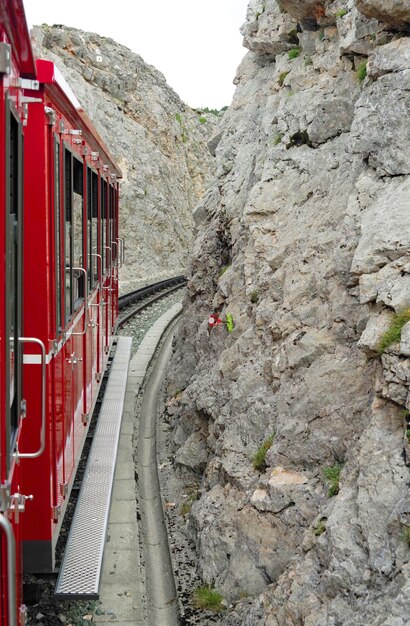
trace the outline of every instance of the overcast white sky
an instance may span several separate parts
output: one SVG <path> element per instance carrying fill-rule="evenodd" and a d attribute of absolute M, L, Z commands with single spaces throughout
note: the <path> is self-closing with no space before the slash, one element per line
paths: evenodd
<path fill-rule="evenodd" d="M 237 67 L 247 51 L 242 46 L 242 37 L 238 31 L 245 19 L 248 0 L 208 0 L 203 3 L 185 0 L 24 0 L 29 27 L 35 24 L 63 24 L 110 37 L 141 55 L 146 62 L 152 64 L 164 74 L 168 82 L 183 100 L 192 107 L 220 108 L 231 103 L 234 88 L 232 83 Z"/>

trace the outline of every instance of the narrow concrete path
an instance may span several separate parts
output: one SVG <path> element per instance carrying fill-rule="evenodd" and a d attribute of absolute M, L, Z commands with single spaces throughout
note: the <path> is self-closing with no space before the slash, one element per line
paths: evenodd
<path fill-rule="evenodd" d="M 141 413 L 137 456 L 138 464 L 138 490 L 141 518 L 141 531 L 145 565 L 148 622 L 148 626 L 178 626 L 179 622 L 178 612 L 178 601 L 165 521 L 158 474 L 156 442 L 158 403 L 167 365 L 172 349 L 172 332 L 166 338 L 144 391 Z"/>
<path fill-rule="evenodd" d="M 132 360 L 129 369 L 117 461 L 115 472 L 111 507 L 104 556 L 102 577 L 100 587 L 100 600 L 93 616 L 93 623 L 100 624 L 112 623 L 118 626 L 146 626 L 153 623 L 148 621 L 145 596 L 145 581 L 140 561 L 139 544 L 140 527 L 137 518 L 136 493 L 132 439 L 134 431 L 136 398 L 146 374 L 147 369 L 162 335 L 182 309 L 179 303 L 166 312 L 149 330 Z M 174 622 L 158 622 L 154 626 L 173 626 Z"/>

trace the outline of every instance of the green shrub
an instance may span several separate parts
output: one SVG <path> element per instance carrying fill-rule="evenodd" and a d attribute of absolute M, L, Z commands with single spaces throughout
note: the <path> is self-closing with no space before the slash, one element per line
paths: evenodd
<path fill-rule="evenodd" d="M 340 18 L 344 16 L 348 13 L 347 9 L 341 9 L 336 15 L 337 18 Z"/>
<path fill-rule="evenodd" d="M 206 117 L 201 116 L 201 117 L 198 118 L 199 123 L 202 124 L 206 123 L 207 120 Z"/>
<path fill-rule="evenodd" d="M 295 47 L 288 52 L 288 56 L 291 60 L 296 58 L 299 57 L 301 50 L 301 48 L 299 47 Z"/>
<path fill-rule="evenodd" d="M 337 462 L 335 465 L 327 467 L 323 469 L 323 473 L 325 478 L 329 484 L 328 495 L 330 497 L 337 495 L 339 491 L 339 487 L 340 475 L 343 465 Z"/>
<path fill-rule="evenodd" d="M 367 74 L 367 60 L 362 62 L 359 64 L 356 74 L 358 81 L 361 82 L 366 78 Z"/>
<path fill-rule="evenodd" d="M 196 589 L 193 594 L 194 598 L 193 599 L 195 607 L 206 610 L 210 610 L 212 611 L 219 612 L 223 610 L 223 606 L 222 603 L 223 599 L 222 595 L 210 586 L 204 586 Z"/>
<path fill-rule="evenodd" d="M 391 345 L 400 341 L 401 335 L 402 330 L 405 324 L 410 321 L 410 307 L 401 312 L 393 315 L 391 323 L 389 328 L 383 335 L 379 343 L 378 348 L 378 353 L 383 354 L 387 347 Z"/>
<path fill-rule="evenodd" d="M 262 472 L 266 470 L 266 455 L 271 446 L 272 446 L 275 435 L 274 433 L 264 441 L 261 446 L 253 457 L 252 460 L 254 469 L 259 472 Z"/>
<path fill-rule="evenodd" d="M 176 121 L 180 124 L 182 125 L 182 118 L 181 114 L 177 113 L 176 112 L 175 117 Z"/>

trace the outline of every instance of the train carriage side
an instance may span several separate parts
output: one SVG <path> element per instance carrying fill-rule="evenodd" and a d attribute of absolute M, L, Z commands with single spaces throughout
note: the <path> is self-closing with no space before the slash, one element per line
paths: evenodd
<path fill-rule="evenodd" d="M 0 331 L 0 515 L 0 619 L 2 626 L 14 626 L 24 618 L 25 610 L 21 595 L 21 560 L 20 539 L 21 521 L 24 516 L 25 498 L 19 487 L 21 480 L 21 467 L 16 461 L 16 451 L 25 413 L 22 393 L 21 362 L 21 339 L 23 334 L 21 289 L 22 275 L 23 178 L 23 148 L 25 127 L 29 114 L 29 104 L 24 96 L 23 90 L 25 86 L 35 87 L 36 72 L 22 0 L 0 0 L 0 223 Z"/>
<path fill-rule="evenodd" d="M 47 572 L 54 570 L 56 542 L 86 435 L 91 415 L 111 345 L 114 322 L 117 315 L 117 207 L 119 170 L 56 67 L 50 61 L 37 61 L 41 102 L 26 133 L 26 202 L 32 209 L 25 225 L 24 241 L 25 253 L 25 283 L 24 287 L 26 332 L 39 336 L 46 346 L 47 359 L 46 428 L 47 434 L 45 455 L 36 460 L 34 469 L 28 473 L 23 463 L 23 488 L 38 495 L 23 523 L 24 565 L 26 571 Z M 40 387 L 35 366 L 39 359 L 33 353 L 25 355 L 25 369 L 31 372 L 25 376 L 25 396 L 39 411 L 41 407 Z M 22 446 L 29 447 L 39 425 L 31 422 L 30 427 L 24 428 Z"/>

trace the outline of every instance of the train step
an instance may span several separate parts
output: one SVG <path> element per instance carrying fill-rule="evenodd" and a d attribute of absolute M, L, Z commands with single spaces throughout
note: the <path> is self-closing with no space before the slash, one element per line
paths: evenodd
<path fill-rule="evenodd" d="M 132 339 L 128 337 L 119 337 L 104 396 L 92 445 L 85 470 L 83 483 L 80 492 L 54 594 L 57 598 L 86 599 L 99 599 L 99 585 L 102 566 L 104 547 L 108 522 L 112 488 L 124 402 Z"/>

